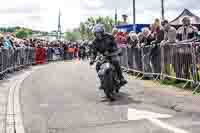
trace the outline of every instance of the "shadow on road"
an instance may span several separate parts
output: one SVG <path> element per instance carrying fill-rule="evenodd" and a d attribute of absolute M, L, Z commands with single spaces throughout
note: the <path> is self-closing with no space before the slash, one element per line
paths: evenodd
<path fill-rule="evenodd" d="M 116 94 L 115 99 L 117 99 L 113 102 L 111 102 L 107 99 L 106 98 L 105 96 L 103 100 L 100 101 L 103 102 L 109 102 L 109 105 L 113 106 L 118 105 L 123 105 L 136 104 L 140 104 L 143 102 L 140 100 L 136 100 L 131 97 L 131 95 L 123 92 L 118 92 L 120 93 Z"/>

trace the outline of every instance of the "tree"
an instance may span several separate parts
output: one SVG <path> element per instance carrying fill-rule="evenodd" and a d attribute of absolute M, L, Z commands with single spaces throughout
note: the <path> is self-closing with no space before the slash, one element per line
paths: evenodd
<path fill-rule="evenodd" d="M 81 38 L 83 39 L 87 39 L 92 40 L 94 37 L 92 31 L 93 27 L 97 24 L 99 23 L 104 24 L 105 28 L 105 31 L 108 32 L 112 32 L 112 29 L 114 25 L 114 20 L 110 17 L 106 16 L 108 17 L 104 17 L 98 16 L 100 17 L 89 17 L 85 22 L 81 22 L 80 25 L 80 30 Z"/>
<path fill-rule="evenodd" d="M 107 16 L 107 17 L 102 20 L 104 20 L 103 25 L 104 23 L 105 27 L 106 32 L 112 32 L 112 29 L 114 25 L 114 20 L 111 18 Z"/>
<path fill-rule="evenodd" d="M 16 30 L 15 34 L 17 38 L 26 38 L 32 35 L 33 33 L 31 29 L 22 28 L 17 30 Z"/>
<path fill-rule="evenodd" d="M 86 36 L 86 28 L 85 24 L 81 22 L 80 25 L 79 32 L 80 30 L 81 38 L 84 39 L 86 38 L 85 34 Z"/>

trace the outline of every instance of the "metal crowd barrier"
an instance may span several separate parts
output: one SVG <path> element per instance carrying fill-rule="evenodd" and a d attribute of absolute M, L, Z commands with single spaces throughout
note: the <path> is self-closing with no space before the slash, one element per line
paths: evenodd
<path fill-rule="evenodd" d="M 143 73 L 143 69 L 142 65 L 143 67 L 142 60 L 142 53 L 141 55 L 142 50 L 140 48 L 128 47 L 126 48 L 124 48 L 124 52 L 126 49 L 127 53 L 128 54 L 122 54 L 124 57 L 120 59 L 120 62 L 123 63 L 122 59 L 123 60 L 126 56 L 126 60 L 127 59 L 129 60 L 125 61 L 126 65 L 121 65 L 124 66 L 126 67 L 128 64 L 128 69 L 134 71 L 132 72 L 140 73 L 138 74 Z"/>
<path fill-rule="evenodd" d="M 65 59 L 64 58 L 64 49 L 59 47 L 56 47 L 52 49 L 53 51 L 52 55 L 53 53 L 53 61 L 57 61 Z"/>
<path fill-rule="evenodd" d="M 53 61 L 53 48 L 52 47 L 48 47 L 47 50 L 47 61 Z"/>
<path fill-rule="evenodd" d="M 120 63 L 123 67 L 128 68 L 128 57 L 127 59 L 128 56 L 127 49 L 128 48 L 124 47 L 122 49 L 121 47 L 122 55 L 121 57 L 120 55 Z"/>
<path fill-rule="evenodd" d="M 154 79 L 158 79 L 159 75 L 160 77 L 161 69 L 161 63 L 160 65 L 161 59 L 161 54 L 160 50 L 161 51 L 159 46 L 158 45 L 155 45 L 151 46 L 145 46 L 141 48 L 142 60 L 142 64 L 144 65 L 142 65 L 144 77 L 148 77 Z"/>
<path fill-rule="evenodd" d="M 162 47 L 163 56 L 162 65 L 163 69 L 162 70 L 162 75 L 165 77 L 175 78 L 179 80 L 193 81 L 192 80 L 192 79 L 190 71 L 191 66 L 193 63 L 192 58 L 192 45 L 190 44 L 167 44 Z"/>
<path fill-rule="evenodd" d="M 1 76 L 8 72 L 12 72 L 16 70 L 16 69 L 20 69 L 22 67 L 28 66 L 36 64 L 36 48 L 30 47 L 21 48 L 23 47 L 18 47 L 14 49 L 10 49 L 0 48 L 0 74 Z M 55 53 L 55 52 L 53 48 L 50 47 L 46 49 L 46 62 L 49 62 L 55 60 L 62 60 L 64 57 L 64 50 L 61 48 L 57 48 L 57 51 L 59 52 Z M 55 54 L 57 55 L 57 58 L 55 59 L 53 58 Z"/>
<path fill-rule="evenodd" d="M 195 42 L 191 42 L 189 43 L 168 43 L 157 45 L 146 46 L 139 48 L 132 48 L 130 47 L 122 48 L 122 55 L 120 59 L 120 61 L 122 68 L 125 68 L 131 71 L 138 73 L 137 77 L 142 74 L 143 75 L 141 78 L 147 77 L 154 80 L 163 79 L 175 79 L 181 81 L 186 81 L 186 82 L 183 87 L 187 87 L 185 86 L 189 84 L 187 83 L 193 83 L 196 87 L 194 91 L 195 93 L 200 86 L 200 76 L 199 78 L 200 70 L 200 43 Z"/>

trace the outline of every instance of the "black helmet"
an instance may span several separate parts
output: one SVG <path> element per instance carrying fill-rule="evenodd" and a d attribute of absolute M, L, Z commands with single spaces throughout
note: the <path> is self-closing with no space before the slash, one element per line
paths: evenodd
<path fill-rule="evenodd" d="M 104 33 L 105 31 L 104 25 L 102 24 L 99 24 L 95 25 L 95 26 L 93 30 L 94 33 Z"/>

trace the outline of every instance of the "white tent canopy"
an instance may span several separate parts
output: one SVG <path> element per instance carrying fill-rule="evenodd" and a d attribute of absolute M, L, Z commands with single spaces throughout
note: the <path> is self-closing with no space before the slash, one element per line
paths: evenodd
<path fill-rule="evenodd" d="M 191 19 L 191 23 L 194 24 L 200 24 L 200 17 L 197 16 L 191 12 L 187 9 L 184 9 L 184 10 L 177 18 L 170 22 L 171 25 L 182 25 L 182 19 L 187 16 L 188 17 Z"/>

